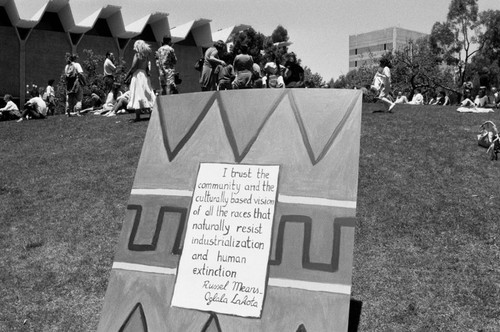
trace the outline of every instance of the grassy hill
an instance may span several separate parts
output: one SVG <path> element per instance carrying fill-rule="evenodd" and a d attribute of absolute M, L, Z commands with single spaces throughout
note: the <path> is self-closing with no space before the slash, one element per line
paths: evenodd
<path fill-rule="evenodd" d="M 383 108 L 381 104 L 364 104 L 363 109 L 356 237 L 352 298 L 362 304 L 358 331 L 498 331 L 500 327 L 500 161 L 490 161 L 484 149 L 477 146 L 476 137 L 479 125 L 487 119 L 500 125 L 500 112 L 488 114 L 458 114 L 453 107 L 397 106 L 393 114 L 371 112 Z M 0 293 L 0 331 L 92 331 L 96 329 L 118 238 L 148 122 L 128 124 L 129 115 L 107 119 L 91 115 L 81 118 L 51 117 L 44 121 L 0 122 Z"/>

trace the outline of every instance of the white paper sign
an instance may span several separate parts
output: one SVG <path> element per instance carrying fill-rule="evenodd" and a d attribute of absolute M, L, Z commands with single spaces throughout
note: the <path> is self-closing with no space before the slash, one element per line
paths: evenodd
<path fill-rule="evenodd" d="M 199 170 L 190 210 L 184 244 L 180 260 L 172 302 L 172 306 L 202 310 L 248 317 L 260 317 L 264 298 L 272 229 L 277 193 L 279 165 L 251 165 L 212 163 L 201 163 Z"/>

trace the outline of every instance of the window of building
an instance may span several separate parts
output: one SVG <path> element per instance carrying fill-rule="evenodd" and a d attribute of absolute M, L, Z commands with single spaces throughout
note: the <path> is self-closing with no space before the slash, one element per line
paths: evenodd
<path fill-rule="evenodd" d="M 384 50 L 387 50 L 387 44 L 384 43 Z"/>
<path fill-rule="evenodd" d="M 354 61 L 354 67 L 357 67 L 357 61 Z"/>
<path fill-rule="evenodd" d="M 358 51 L 356 47 L 355 51 L 355 55 L 359 54 L 356 52 Z"/>

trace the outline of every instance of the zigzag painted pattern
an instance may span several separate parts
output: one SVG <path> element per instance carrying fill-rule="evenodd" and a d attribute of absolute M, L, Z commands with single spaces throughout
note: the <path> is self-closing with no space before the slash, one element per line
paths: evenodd
<path fill-rule="evenodd" d="M 272 115 L 285 99 L 288 99 L 304 145 L 312 165 L 316 165 L 323 159 L 349 119 L 358 101 L 358 94 L 354 93 L 342 98 L 346 103 L 340 105 L 333 103 L 329 106 L 338 108 L 338 112 L 325 112 L 315 114 L 316 118 L 307 117 L 309 110 L 304 109 L 303 104 L 308 102 L 303 98 L 310 95 L 296 90 L 285 89 L 269 91 L 267 108 L 261 110 L 257 109 L 249 110 L 245 107 L 246 112 L 260 111 L 257 117 L 261 122 L 248 124 L 240 112 L 237 116 L 233 115 L 238 108 L 237 101 L 230 97 L 231 91 L 204 93 L 197 94 L 199 98 L 196 104 L 196 109 L 191 110 L 190 122 L 183 123 L 185 130 L 178 130 L 179 123 L 171 120 L 180 117 L 186 118 L 186 109 L 176 104 L 175 99 L 163 98 L 158 99 L 157 106 L 159 113 L 164 145 L 168 158 L 172 162 L 197 130 L 214 104 L 217 103 L 223 123 L 225 132 L 236 163 L 241 163 L 250 150 L 264 127 Z M 333 126 L 314 126 L 330 120 Z M 322 137 L 313 144 L 313 136 Z M 259 101 L 259 105 L 265 104 Z M 255 112 L 251 115 L 255 118 Z M 318 129 L 323 129 L 318 133 Z M 302 99 L 302 103 L 298 101 Z"/>

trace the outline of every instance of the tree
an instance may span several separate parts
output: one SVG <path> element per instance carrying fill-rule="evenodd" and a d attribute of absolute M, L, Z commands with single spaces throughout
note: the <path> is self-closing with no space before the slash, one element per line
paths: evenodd
<path fill-rule="evenodd" d="M 283 26 L 279 25 L 278 25 L 272 33 L 271 38 L 273 43 L 281 42 L 285 42 L 289 40 L 288 32 Z"/>
<path fill-rule="evenodd" d="M 241 45 L 245 45 L 248 47 L 249 53 L 254 59 L 254 62 L 259 63 L 261 62 L 261 58 L 262 56 L 260 51 L 263 49 L 263 44 L 266 37 L 261 33 L 255 31 L 252 27 L 240 32 L 234 36 L 234 45 L 232 51 L 233 56 L 236 56 L 241 48 Z"/>
<path fill-rule="evenodd" d="M 304 70 L 304 80 L 309 88 L 317 88 L 321 87 L 324 83 L 323 78 L 319 73 L 313 73 L 311 69 L 305 65 Z"/>
<path fill-rule="evenodd" d="M 457 88 L 454 78 L 453 68 L 447 65 L 443 65 L 440 57 L 433 52 L 428 36 L 415 41 L 411 40 L 404 46 L 395 50 L 392 62 L 393 66 L 392 73 L 393 90 L 409 91 L 411 96 L 417 87 L 424 95 L 427 91 L 432 92 L 437 89 L 448 91 L 448 94 L 461 94 L 461 90 Z"/>
<path fill-rule="evenodd" d="M 461 87 L 466 77 L 466 72 L 468 75 L 468 66 L 473 55 L 483 48 L 484 42 L 479 41 L 478 36 L 480 24 L 477 0 L 452 0 L 450 4 L 446 22 L 436 22 L 432 28 L 430 40 L 433 50 L 438 57 L 447 64 L 455 67 L 458 78 L 457 82 Z"/>
<path fill-rule="evenodd" d="M 483 12 L 479 15 L 481 24 L 484 28 L 484 30 L 479 37 L 479 42 L 485 46 L 479 51 L 482 55 L 486 57 L 492 62 L 499 59 L 500 53 L 500 10 L 488 10 Z"/>
<path fill-rule="evenodd" d="M 488 68 L 489 75 L 488 73 L 490 83 L 494 86 L 497 86 L 500 82 L 500 65 L 499 61 L 500 53 L 500 10 L 489 10 L 479 14 L 482 30 L 478 37 L 480 42 L 485 45 L 473 57 L 469 68 L 471 72 L 484 72 L 484 68 Z M 475 81 L 479 80 L 476 76 Z"/>

